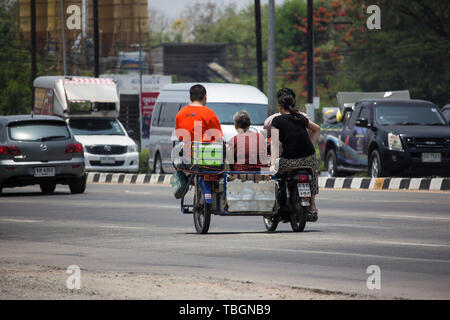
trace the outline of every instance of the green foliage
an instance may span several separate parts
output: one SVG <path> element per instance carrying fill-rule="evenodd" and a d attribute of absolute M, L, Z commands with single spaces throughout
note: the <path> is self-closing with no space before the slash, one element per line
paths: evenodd
<path fill-rule="evenodd" d="M 325 164 L 323 160 L 321 159 L 320 154 L 319 148 L 317 144 L 315 147 L 316 152 L 316 156 L 318 163 L 318 170 L 319 172 L 326 171 L 325 166 Z"/>
<path fill-rule="evenodd" d="M 15 38 L 15 29 L 14 8 L 2 1 L 0 4 L 0 115 L 23 114 L 31 112 L 31 99 L 30 58 L 28 51 L 20 47 Z"/>
<path fill-rule="evenodd" d="M 449 1 L 422 1 L 418 0 L 408 1 L 393 1 L 380 0 L 372 2 L 381 8 L 381 30 L 369 30 L 363 26 L 355 42 L 349 45 L 351 53 L 339 70 L 339 78 L 350 83 L 354 83 L 364 91 L 380 91 L 408 89 L 411 93 L 412 98 L 429 100 L 441 106 L 449 102 L 450 82 L 450 61 L 448 57 L 450 50 L 450 20 L 448 16 L 450 5 Z"/>
<path fill-rule="evenodd" d="M 276 7 L 276 46 L 277 66 L 280 66 L 283 57 L 288 57 L 289 51 L 300 52 L 306 50 L 307 39 L 306 34 L 297 28 L 298 20 L 307 16 L 307 11 L 306 1 L 290 0 L 285 0 L 282 5 Z"/>
<path fill-rule="evenodd" d="M 139 154 L 139 173 L 151 173 L 151 169 L 149 167 L 149 162 L 148 164 L 149 158 L 149 150 L 147 149 L 143 149 Z"/>

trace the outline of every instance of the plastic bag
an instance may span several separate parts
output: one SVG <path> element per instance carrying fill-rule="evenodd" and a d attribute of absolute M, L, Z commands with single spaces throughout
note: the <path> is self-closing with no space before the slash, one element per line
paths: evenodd
<path fill-rule="evenodd" d="M 172 176 L 170 180 L 171 185 L 173 193 L 176 199 L 180 199 L 182 196 L 188 181 L 187 177 L 184 172 L 180 171 L 175 171 Z"/>

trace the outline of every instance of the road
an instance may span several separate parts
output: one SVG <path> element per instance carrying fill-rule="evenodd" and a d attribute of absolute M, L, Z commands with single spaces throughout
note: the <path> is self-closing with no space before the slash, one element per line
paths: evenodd
<path fill-rule="evenodd" d="M 289 224 L 282 224 L 276 233 L 266 233 L 261 217 L 225 217 L 213 216 L 209 235 L 195 234 L 192 215 L 182 215 L 169 187 L 158 185 L 105 185 L 89 185 L 84 195 L 71 195 L 67 187 L 58 187 L 54 195 L 41 195 L 38 188 L 4 189 L 0 202 L 0 260 L 66 268 L 70 265 L 79 265 L 82 269 L 102 271 L 152 273 L 214 277 L 237 280 L 344 292 L 381 297 L 422 298 L 429 299 L 450 298 L 450 193 L 321 190 L 318 200 L 320 214 L 319 223 L 308 224 L 304 233 L 291 233 Z M 381 274 L 381 289 L 369 290 L 366 283 L 368 277 L 367 268 L 372 265 L 380 266 Z"/>

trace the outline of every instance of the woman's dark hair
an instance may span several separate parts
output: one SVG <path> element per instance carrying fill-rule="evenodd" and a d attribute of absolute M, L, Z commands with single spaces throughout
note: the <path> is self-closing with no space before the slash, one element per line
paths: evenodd
<path fill-rule="evenodd" d="M 294 99 L 296 98 L 296 94 L 295 93 L 292 89 L 288 88 L 284 88 L 280 89 L 277 93 L 277 97 L 278 99 L 281 95 L 286 94 L 290 94 Z"/>
<path fill-rule="evenodd" d="M 288 88 L 284 88 L 279 90 L 277 94 L 278 100 L 279 105 L 283 107 L 283 109 L 284 109 L 290 113 L 290 116 L 294 121 L 299 122 L 304 122 L 304 116 L 300 114 L 297 110 L 294 109 L 296 105 L 295 93 L 292 89 Z"/>

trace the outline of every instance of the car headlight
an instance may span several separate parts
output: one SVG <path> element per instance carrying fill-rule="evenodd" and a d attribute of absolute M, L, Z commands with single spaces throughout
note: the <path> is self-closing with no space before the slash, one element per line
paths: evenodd
<path fill-rule="evenodd" d="M 402 143 L 399 135 L 396 135 L 392 133 L 388 133 L 388 146 L 390 150 L 401 151 L 403 151 Z"/>
<path fill-rule="evenodd" d="M 133 152 L 137 152 L 137 145 L 129 145 L 127 148 L 127 152 L 129 153 Z"/>

